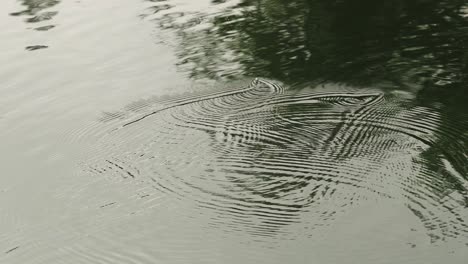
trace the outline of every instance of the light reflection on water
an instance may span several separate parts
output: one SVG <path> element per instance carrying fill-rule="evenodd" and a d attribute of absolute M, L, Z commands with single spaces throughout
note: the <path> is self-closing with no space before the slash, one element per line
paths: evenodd
<path fill-rule="evenodd" d="M 269 0 L 259 1 L 98 1 L 25 1 L 5 4 L 0 19 L 9 28 L 0 33 L 0 60 L 5 62 L 0 67 L 0 138 L 3 175 L 0 180 L 0 262 L 15 263 L 271 263 L 416 263 L 439 262 L 463 263 L 468 241 L 468 207 L 466 150 L 468 121 L 466 108 L 467 36 L 466 5 L 461 1 L 397 1 L 376 4 L 372 1 Z"/>

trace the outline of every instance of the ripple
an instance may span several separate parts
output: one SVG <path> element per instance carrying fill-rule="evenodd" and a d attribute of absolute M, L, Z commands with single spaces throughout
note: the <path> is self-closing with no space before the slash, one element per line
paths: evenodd
<path fill-rule="evenodd" d="M 301 225 L 310 233 L 297 235 L 306 237 L 316 230 L 331 225 L 347 212 L 368 201 L 398 201 L 420 219 L 434 243 L 446 239 L 462 239 L 467 237 L 465 201 L 467 192 L 465 176 L 456 175 L 460 170 L 457 164 L 464 152 L 462 143 L 453 147 L 458 150 L 450 155 L 437 145 L 438 139 L 448 137 L 460 141 L 460 134 L 455 127 L 440 127 L 440 116 L 431 109 L 409 104 L 395 96 L 376 92 L 366 93 L 349 91 L 328 93 L 316 92 L 293 94 L 274 81 L 257 78 L 245 89 L 208 94 L 200 97 L 186 96 L 161 101 L 157 109 L 147 113 L 143 110 L 121 115 L 116 128 L 102 146 L 109 157 L 97 157 L 88 163 L 89 172 L 109 178 L 121 179 L 125 181 L 143 181 L 159 192 L 181 200 L 194 202 L 193 215 L 202 215 L 213 210 L 217 215 L 206 224 L 211 228 L 244 232 L 261 237 L 282 237 L 288 234 L 282 230 L 291 225 Z M 145 105 L 134 104 L 127 109 L 147 109 Z"/>

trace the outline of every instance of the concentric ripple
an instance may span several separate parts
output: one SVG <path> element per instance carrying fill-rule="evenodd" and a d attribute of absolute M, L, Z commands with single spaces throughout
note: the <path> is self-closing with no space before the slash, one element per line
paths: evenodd
<path fill-rule="evenodd" d="M 467 138 L 454 127 L 441 126 L 440 117 L 434 110 L 411 104 L 397 97 L 376 92 L 291 93 L 275 82 L 256 78 L 247 88 L 216 93 L 199 97 L 187 97 L 164 101 L 156 110 L 121 120 L 114 131 L 102 145 L 106 156 L 99 156 L 86 164 L 86 171 L 100 176 L 109 175 L 128 181 L 143 180 L 153 187 L 155 192 L 162 192 L 182 201 L 195 203 L 193 214 L 203 214 L 208 210 L 219 214 L 208 226 L 241 231 L 260 236 L 276 236 L 283 233 L 284 227 L 300 223 L 307 231 L 300 235 L 312 235 L 312 230 L 331 225 L 337 219 L 364 202 L 391 200 L 402 204 L 420 220 L 433 242 L 449 239 L 464 240 L 468 235 L 466 202 L 468 185 L 463 160 L 466 156 L 463 143 Z M 452 139 L 450 154 L 440 144 L 441 138 Z"/>

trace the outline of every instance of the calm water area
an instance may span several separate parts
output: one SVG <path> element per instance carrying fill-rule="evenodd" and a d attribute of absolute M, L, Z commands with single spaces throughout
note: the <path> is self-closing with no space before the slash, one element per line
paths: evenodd
<path fill-rule="evenodd" d="M 103 0 L 5 0 L 0 2 L 0 264 L 102 263 L 111 264 L 301 263 L 324 264 L 431 263 L 466 264 L 468 257 L 468 2 L 458 0 Z"/>

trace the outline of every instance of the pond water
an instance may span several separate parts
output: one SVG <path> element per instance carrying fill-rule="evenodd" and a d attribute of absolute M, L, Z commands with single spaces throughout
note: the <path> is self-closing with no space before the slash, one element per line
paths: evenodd
<path fill-rule="evenodd" d="M 389 263 L 465 263 L 468 256 L 468 105 L 468 3 L 457 0 L 372 1 L 278 0 L 72 0 L 7 0 L 0 3 L 0 160 L 0 263 Z"/>

